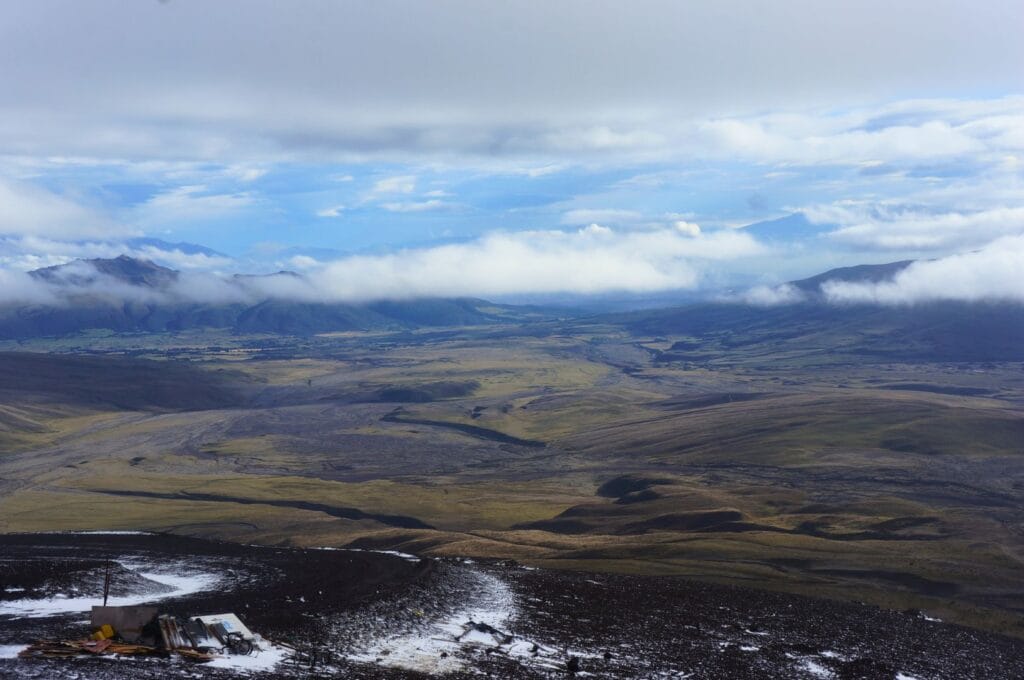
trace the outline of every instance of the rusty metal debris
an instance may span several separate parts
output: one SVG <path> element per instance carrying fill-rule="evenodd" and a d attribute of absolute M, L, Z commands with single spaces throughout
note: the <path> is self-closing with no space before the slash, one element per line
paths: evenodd
<path fill-rule="evenodd" d="M 84 654 L 135 656 L 161 656 L 166 654 L 165 650 L 150 646 L 115 642 L 111 640 L 96 641 L 84 639 L 80 640 L 59 641 L 55 640 L 40 640 L 33 643 L 19 653 L 20 658 L 47 657 L 51 658 L 72 657 Z"/>
<path fill-rule="evenodd" d="M 173 654 L 192 661 L 207 662 L 224 655 L 250 655 L 260 651 L 262 639 L 252 633 L 235 614 L 206 615 L 184 619 L 169 615 L 159 615 L 155 607 L 93 607 L 93 633 L 87 638 L 71 640 L 38 640 L 19 653 L 20 658 L 65 658 L 83 655 L 166 656 Z"/>

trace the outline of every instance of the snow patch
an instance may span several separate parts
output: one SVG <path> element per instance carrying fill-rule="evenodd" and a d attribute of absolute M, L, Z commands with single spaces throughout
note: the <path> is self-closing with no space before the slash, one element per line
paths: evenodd
<path fill-rule="evenodd" d="M 800 668 L 810 674 L 817 678 L 830 679 L 834 677 L 832 671 L 811 659 L 802 659 L 799 665 Z"/>
<path fill-rule="evenodd" d="M 108 599 L 108 606 L 130 606 L 188 595 L 212 589 L 221 579 L 213 573 L 198 572 L 187 576 L 157 572 L 140 572 L 138 565 L 124 564 L 125 568 L 135 571 L 139 576 L 156 583 L 170 587 L 170 591 L 154 595 L 150 593 L 122 596 L 113 596 Z M 98 597 L 72 597 L 59 592 L 50 598 L 24 599 L 0 602 L 0 616 L 38 618 L 91 611 L 92 606 L 102 604 L 102 599 Z"/>
<path fill-rule="evenodd" d="M 272 671 L 280 664 L 286 661 L 290 655 L 290 651 L 258 637 L 254 640 L 260 649 L 251 655 L 227 655 L 219 656 L 203 666 L 208 667 L 229 669 L 247 674 Z"/>
<path fill-rule="evenodd" d="M 505 634 L 517 610 L 514 594 L 506 583 L 494 575 L 477 571 L 472 574 L 478 582 L 474 593 L 464 607 L 407 633 L 376 639 L 364 648 L 347 656 L 348 660 L 432 674 L 444 674 L 467 670 L 474 653 L 495 651 L 530 665 L 552 669 L 563 668 L 568 656 L 593 657 L 597 655 L 548 647 L 532 641 Z"/>
<path fill-rule="evenodd" d="M 415 555 L 395 550 L 376 550 L 357 548 L 338 548 L 326 547 L 313 548 L 318 550 L 333 551 L 361 552 L 388 555 L 398 557 L 407 561 L 420 563 L 421 558 Z"/>
<path fill-rule="evenodd" d="M 0 659 L 11 659 L 18 658 L 19 653 L 27 647 L 24 645 L 0 645 Z"/>
<path fill-rule="evenodd" d="M 418 563 L 421 559 L 415 555 L 394 550 L 376 550 L 369 552 L 374 552 L 380 554 L 395 556 L 405 560 Z"/>

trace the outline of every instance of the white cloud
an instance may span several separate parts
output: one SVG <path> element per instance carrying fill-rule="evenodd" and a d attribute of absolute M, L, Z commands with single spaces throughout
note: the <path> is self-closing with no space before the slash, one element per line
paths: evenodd
<path fill-rule="evenodd" d="M 69 238 L 116 235 L 130 233 L 129 229 L 100 213 L 84 206 L 75 200 L 54 193 L 29 183 L 0 179 L 0 235 L 31 235 L 55 238 Z"/>
<path fill-rule="evenodd" d="M 999 238 L 979 250 L 928 261 L 915 262 L 900 272 L 890 281 L 875 283 L 826 282 L 822 287 L 823 294 L 833 303 L 866 303 L 896 305 L 938 301 L 1008 301 L 1024 303 L 1024 234 Z"/>
<path fill-rule="evenodd" d="M 693 237 L 699 236 L 701 233 L 701 229 L 698 224 L 684 220 L 675 220 L 672 224 L 673 228 L 678 232 L 685 235 Z"/>
<path fill-rule="evenodd" d="M 295 269 L 306 270 L 315 268 L 321 265 L 319 261 L 311 257 L 303 255 L 296 255 L 288 259 L 288 264 Z"/>
<path fill-rule="evenodd" d="M 379 299 L 407 299 L 431 296 L 486 296 L 550 293 L 592 294 L 615 291 L 642 292 L 694 288 L 721 269 L 766 257 L 770 252 L 746 233 L 726 230 L 692 235 L 669 229 L 620 232 L 594 223 L 574 231 L 540 231 L 491 234 L 473 242 L 401 251 L 384 255 L 352 256 L 324 264 L 308 256 L 295 256 L 287 263 L 306 276 L 280 275 L 227 279 L 209 272 L 218 258 L 163 251 L 141 252 L 178 264 L 184 271 L 169 290 L 153 290 L 131 286 L 101 274 L 79 261 L 66 271 L 76 283 L 73 289 L 62 289 L 30 277 L 10 266 L 20 257 L 26 265 L 30 255 L 0 255 L 0 303 L 71 304 L 73 294 L 87 294 L 116 305 L 125 300 L 165 303 L 196 302 L 254 302 L 268 298 L 324 302 L 358 302 Z M 1002 237 L 975 251 L 914 263 L 888 281 L 877 283 L 826 282 L 821 291 L 827 301 L 834 304 L 860 303 L 895 305 L 947 300 L 966 301 L 1008 301 L 1024 303 L 1020 272 L 1024 271 L 1024 234 Z M 747 303 L 768 306 L 804 301 L 804 294 L 790 285 L 756 287 L 737 298 Z M 42 266 L 60 263 L 76 245 L 65 243 L 66 253 L 40 257 L 31 264 Z M 98 256 L 113 245 L 96 243 L 76 246 Z"/>
<path fill-rule="evenodd" d="M 226 168 L 223 173 L 226 177 L 242 182 L 252 182 L 265 176 L 268 172 L 267 168 L 243 164 L 235 164 Z"/>
<path fill-rule="evenodd" d="M 556 164 L 553 163 L 537 167 L 530 167 L 521 169 L 516 171 L 515 174 L 522 174 L 532 179 L 543 177 L 561 172 L 565 169 L 566 165 Z"/>
<path fill-rule="evenodd" d="M 529 140 L 529 146 L 539 146 L 557 152 L 606 152 L 652 150 L 664 147 L 670 141 L 665 133 L 644 127 L 636 127 L 629 125 L 621 125 L 614 128 L 607 125 L 573 126 L 549 132 L 536 139 Z"/>
<path fill-rule="evenodd" d="M 613 291 L 645 292 L 696 287 L 707 261 L 725 262 L 763 254 L 766 250 L 747 234 L 725 231 L 696 237 L 684 236 L 672 230 L 618 232 L 595 224 L 575 232 L 543 231 L 492 234 L 477 241 L 379 256 L 356 256 L 333 262 L 309 276 L 317 294 L 338 300 L 361 300 L 379 298 L 407 298 L 423 296 L 494 295 L 561 292 L 585 294 Z"/>
<path fill-rule="evenodd" d="M 316 212 L 316 216 L 322 218 L 333 218 L 340 217 L 345 209 L 345 205 L 337 205 L 322 209 Z"/>
<path fill-rule="evenodd" d="M 392 194 L 408 194 L 415 191 L 417 179 L 415 175 L 401 175 L 381 179 L 375 182 L 370 192 L 370 197 L 375 197 Z"/>
<path fill-rule="evenodd" d="M 784 284 L 776 286 L 757 286 L 749 290 L 740 297 L 742 301 L 755 306 L 772 306 L 802 302 L 805 298 L 804 294 L 797 288 L 789 284 Z"/>
<path fill-rule="evenodd" d="M 24 272 L 4 269 L 0 269 L 0 305 L 15 304 L 30 304 L 55 305 L 60 303 L 58 296 L 54 294 L 50 287 L 42 285 Z"/>
<path fill-rule="evenodd" d="M 184 271 L 170 291 L 158 291 L 134 287 L 96 272 L 85 262 L 74 263 L 68 271 L 84 281 L 72 292 L 92 294 L 112 303 L 122 299 L 161 302 L 253 302 L 267 297 L 307 301 L 344 302 L 435 296 L 476 296 L 560 292 L 586 294 L 614 291 L 646 292 L 697 287 L 709 267 L 718 267 L 767 253 L 765 248 L 747 234 L 726 230 L 692 237 L 671 229 L 619 232 L 596 224 L 574 231 L 537 231 L 489 234 L 473 242 L 401 251 L 385 255 L 353 256 L 323 264 L 312 258 L 297 255 L 288 264 L 307 273 L 304 277 L 281 275 L 227 279 L 202 271 Z M 2 298 L 7 302 L 52 299 L 66 305 L 69 293 L 5 269 L 5 276 L 12 282 L 11 291 Z"/>
<path fill-rule="evenodd" d="M 610 236 L 614 233 L 612 229 L 595 223 L 593 223 L 585 227 L 579 229 L 578 234 L 596 237 L 603 237 Z"/>
<path fill-rule="evenodd" d="M 810 164 L 829 163 L 851 165 L 879 161 L 921 162 L 937 158 L 954 158 L 987 150 L 987 142 L 962 127 L 955 127 L 944 121 L 932 120 L 916 126 L 898 125 L 875 130 L 840 128 L 807 135 L 807 130 L 821 122 L 800 116 L 801 124 L 794 126 L 788 119 L 785 125 L 772 126 L 772 120 L 719 120 L 704 124 L 701 129 L 711 143 L 712 148 L 727 153 L 765 162 Z"/>
<path fill-rule="evenodd" d="M 250 192 L 224 193 L 208 193 L 207 187 L 202 185 L 186 185 L 156 195 L 134 210 L 138 222 L 145 226 L 171 225 L 218 218 L 238 213 L 256 204 L 256 197 Z"/>
<path fill-rule="evenodd" d="M 114 244 L 104 241 L 66 241 L 44 237 L 30 235 L 0 239 L 0 262 L 6 268 L 24 271 L 66 263 L 79 258 L 115 257 L 128 248 L 122 244 Z"/>
<path fill-rule="evenodd" d="M 121 247 L 113 246 L 120 254 L 125 254 L 137 258 L 151 260 L 168 267 L 184 270 L 195 270 L 208 271 L 232 267 L 236 264 L 231 258 L 212 255 L 204 253 L 187 253 L 175 247 L 169 250 L 150 246 L 139 248 Z"/>
<path fill-rule="evenodd" d="M 20 253 L 0 255 L 0 269 L 10 272 L 27 272 L 36 269 L 69 263 L 73 258 L 54 254 Z"/>
<path fill-rule="evenodd" d="M 564 225 L 610 225 L 620 228 L 627 228 L 637 230 L 673 230 L 679 234 L 689 236 L 697 236 L 701 234 L 701 229 L 698 224 L 688 219 L 689 215 L 685 215 L 678 213 L 667 213 L 657 216 L 646 215 L 639 211 L 619 209 L 574 209 L 563 213 L 560 222 Z"/>
<path fill-rule="evenodd" d="M 380 204 L 382 208 L 390 212 L 405 213 L 424 212 L 445 209 L 453 206 L 453 204 L 437 199 L 431 199 L 423 201 L 399 202 L 392 202 Z"/>
<path fill-rule="evenodd" d="M 826 235 L 833 241 L 860 248 L 926 252 L 959 250 L 987 243 L 1000 236 L 1024 232 L 1024 207 L 997 206 L 975 211 L 956 211 L 938 212 L 920 207 L 899 204 L 846 201 L 824 206 L 814 206 L 804 209 L 805 214 L 812 223 L 839 225 Z"/>
<path fill-rule="evenodd" d="M 151 260 L 168 267 L 179 269 L 208 271 L 229 268 L 235 264 L 232 259 L 200 252 L 196 253 L 187 253 L 178 248 L 162 248 L 152 245 L 133 246 L 123 240 L 84 240 L 66 241 L 34 236 L 24 236 L 0 239 L 0 268 L 25 271 L 67 263 L 77 259 L 112 258 L 122 255 Z"/>

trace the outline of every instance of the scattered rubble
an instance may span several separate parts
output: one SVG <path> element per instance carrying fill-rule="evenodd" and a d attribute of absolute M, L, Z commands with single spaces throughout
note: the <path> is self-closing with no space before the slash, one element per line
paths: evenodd
<path fill-rule="evenodd" d="M 594 677 L 759 680 L 763 678 L 927 678 L 931 680 L 1024 678 L 1024 645 L 1018 640 L 924 619 L 917 614 L 663 577 L 584 574 L 522 567 L 512 562 L 427 559 L 360 551 L 263 548 L 163 536 L 0 537 L 0 678 L 120 680 L 328 678 L 401 678 L 437 675 L 554 679 Z M 114 568 L 132 585 L 119 591 L 116 577 L 110 591 L 133 604 L 80 609 L 39 616 L 23 615 L 24 608 L 4 606 L 28 599 L 42 601 L 77 591 L 76 598 L 102 601 L 103 562 L 109 558 L 130 566 L 131 575 Z M 182 579 L 205 573 L 217 586 L 175 597 L 136 575 L 165 573 L 172 562 Z"/>
<path fill-rule="evenodd" d="M 249 630 L 235 614 L 206 615 L 182 619 L 166 614 L 159 614 L 154 606 L 93 606 L 91 621 L 93 633 L 88 637 L 71 640 L 38 640 L 17 653 L 19 658 L 63 658 L 84 655 L 135 657 L 133 656 L 152 656 L 167 657 L 173 655 L 195 662 L 210 662 L 222 657 L 234 655 L 251 656 L 275 646 Z"/>

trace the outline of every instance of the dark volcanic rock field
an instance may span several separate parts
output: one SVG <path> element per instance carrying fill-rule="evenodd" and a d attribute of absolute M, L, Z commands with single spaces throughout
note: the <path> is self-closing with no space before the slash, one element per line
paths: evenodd
<path fill-rule="evenodd" d="M 786 678 L 991 679 L 1024 677 L 1024 642 L 929 620 L 918 614 L 661 577 L 645 577 L 536 570 L 509 563 L 476 563 L 466 560 L 421 560 L 400 554 L 242 546 L 163 535 L 52 535 L 0 535 L 0 678 L 164 678 L 293 677 L 404 678 L 446 673 L 453 677 L 542 678 L 573 677 L 628 678 Z M 300 650 L 298 656 L 267 665 L 272 656 L 228 667 L 205 666 L 174 659 L 17 659 L 17 649 L 38 638 L 76 638 L 88 633 L 83 610 L 39 617 L 40 609 L 98 598 L 106 559 L 115 560 L 115 595 L 158 600 L 162 611 L 182 615 L 235 611 L 257 633 Z"/>

